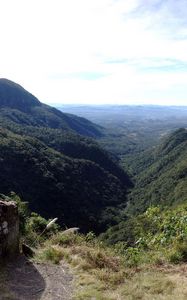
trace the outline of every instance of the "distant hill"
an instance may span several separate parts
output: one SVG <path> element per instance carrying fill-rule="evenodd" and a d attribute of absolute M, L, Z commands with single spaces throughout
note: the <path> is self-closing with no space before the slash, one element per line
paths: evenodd
<path fill-rule="evenodd" d="M 145 161 L 145 168 L 138 174 L 135 187 L 132 192 L 130 198 L 130 210 L 137 211 L 143 211 L 151 205 L 173 205 L 187 201 L 187 130 L 183 128 L 177 130 L 163 140 L 162 143 L 152 150 L 152 154 L 149 150 L 148 155 L 143 157 L 141 162 L 143 166 Z"/>
<path fill-rule="evenodd" d="M 125 206 L 126 198 L 126 190 L 131 184 L 131 182 L 126 174 L 116 163 L 111 156 L 96 143 L 91 137 L 102 135 L 102 128 L 83 118 L 63 113 L 54 108 L 44 104 L 20 86 L 6 79 L 0 79 L 0 193 L 8 194 L 11 191 L 17 192 L 25 201 L 28 201 L 31 209 L 47 217 L 58 217 L 60 223 L 69 226 L 79 226 L 84 231 L 92 230 L 99 232 L 111 225 L 115 223 L 118 216 L 118 207 Z"/>

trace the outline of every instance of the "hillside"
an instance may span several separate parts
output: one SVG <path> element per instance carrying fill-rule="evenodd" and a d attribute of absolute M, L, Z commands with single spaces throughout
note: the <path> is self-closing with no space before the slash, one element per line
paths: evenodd
<path fill-rule="evenodd" d="M 143 211 L 151 205 L 174 205 L 179 203 L 183 203 L 186 199 L 187 185 L 187 130 L 182 128 L 181 128 L 164 138 L 161 144 L 154 148 L 142 157 L 140 171 L 136 177 L 136 184 L 130 196 L 130 200 L 129 211 Z"/>
<path fill-rule="evenodd" d="M 116 222 L 118 211 L 118 205 L 125 206 L 125 196 L 127 188 L 131 184 L 128 177 L 107 152 L 99 147 L 99 145 L 89 137 L 101 134 L 100 127 L 82 118 L 65 114 L 52 107 L 43 104 L 20 86 L 5 79 L 0 79 L 0 166 L 1 170 L 0 177 L 0 193 L 4 193 L 8 194 L 11 191 L 18 193 L 24 200 L 29 202 L 30 208 L 35 211 L 40 213 L 46 217 L 58 217 L 60 223 L 69 226 L 80 226 L 82 231 L 94 230 L 98 232 L 103 230 L 108 226 Z M 85 136 L 79 134 L 85 134 Z"/>

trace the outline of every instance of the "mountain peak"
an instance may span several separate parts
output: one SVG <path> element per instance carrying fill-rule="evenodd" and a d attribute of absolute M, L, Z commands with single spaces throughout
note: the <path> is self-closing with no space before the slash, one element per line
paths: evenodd
<path fill-rule="evenodd" d="M 16 83 L 12 81 L 5 78 L 0 78 L 0 108 L 5 107 L 7 107 L 24 111 L 28 111 L 31 107 L 36 106 L 40 106 L 41 104 L 39 100 L 34 96 L 24 89 L 23 87 Z"/>

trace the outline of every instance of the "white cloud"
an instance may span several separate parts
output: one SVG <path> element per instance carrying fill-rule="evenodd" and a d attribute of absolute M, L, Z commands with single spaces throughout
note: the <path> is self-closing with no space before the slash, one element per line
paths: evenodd
<path fill-rule="evenodd" d="M 182 0 L 178 1 L 169 0 L 165 1 L 115 0 L 27 0 L 0 0 L 0 36 L 1 40 L 0 55 L 0 76 L 9 78 L 21 84 L 41 100 L 45 102 L 96 103 L 115 103 L 138 102 L 185 103 L 187 80 L 186 64 L 187 60 L 187 24 L 185 20 L 187 9 L 187 1 Z M 83 73 L 85 76 L 76 76 Z M 89 78 L 85 77 L 87 73 Z"/>

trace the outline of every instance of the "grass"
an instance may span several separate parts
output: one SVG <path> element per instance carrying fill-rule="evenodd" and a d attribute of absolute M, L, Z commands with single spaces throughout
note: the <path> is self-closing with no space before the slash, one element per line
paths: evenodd
<path fill-rule="evenodd" d="M 125 300 L 126 299 L 132 300 L 139 299 L 146 299 L 144 300 L 153 299 L 174 299 L 172 298 L 167 298 L 172 296 L 175 286 L 174 282 L 173 282 L 164 275 L 157 271 L 148 271 L 144 270 L 134 275 L 131 279 L 126 282 L 126 286 L 122 289 L 122 294 Z"/>
<path fill-rule="evenodd" d="M 95 240 L 87 241 L 86 237 L 75 234 L 64 236 L 60 233 L 58 233 L 45 243 L 42 249 L 40 249 L 36 258 L 45 261 L 50 261 L 55 264 L 60 262 L 62 258 L 69 264 L 75 279 L 75 289 L 74 300 L 150 300 L 171 300 L 175 299 L 182 300 L 187 299 L 187 279 L 184 272 L 179 276 L 181 272 L 180 266 L 170 265 L 174 269 L 171 270 L 162 259 L 161 253 L 155 253 L 153 259 L 154 263 L 150 263 L 150 257 L 145 259 L 146 263 L 142 263 L 141 266 L 129 266 L 125 261 L 123 256 L 117 255 L 113 249 L 107 247 Z"/>

